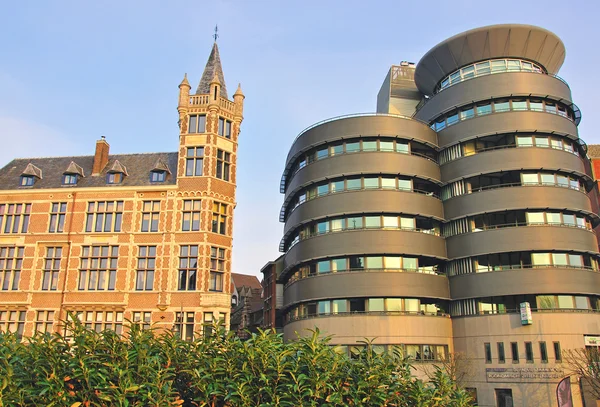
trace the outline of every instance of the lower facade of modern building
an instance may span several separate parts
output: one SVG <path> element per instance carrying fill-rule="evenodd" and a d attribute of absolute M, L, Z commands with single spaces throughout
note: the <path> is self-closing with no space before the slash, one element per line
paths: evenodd
<path fill-rule="evenodd" d="M 280 216 L 285 228 L 280 248 L 284 255 L 265 269 L 275 274 L 284 294 L 278 310 L 282 316 L 284 337 L 289 341 L 315 327 L 333 336 L 332 343 L 353 352 L 369 337 L 380 351 L 399 346 L 421 366 L 449 359 L 449 355 L 461 355 L 465 383 L 481 406 L 556 406 L 558 382 L 570 375 L 565 356 L 570 350 L 592 346 L 600 335 L 600 282 L 598 240 L 593 230 L 599 223 L 593 178 L 585 144 L 576 131 L 581 115 L 566 83 L 555 75 L 564 59 L 564 45 L 554 34 L 537 27 L 512 25 L 486 27 L 454 36 L 430 50 L 414 69 L 414 82 L 424 98 L 411 117 L 381 113 L 347 116 L 319 122 L 302 132 L 291 145 L 281 183 L 284 201 Z M 572 377 L 570 389 L 576 403 L 583 403 L 577 377 Z M 411 104 L 379 102 L 378 106 L 407 106 Z M 393 75 L 389 75 L 384 86 L 392 86 Z"/>

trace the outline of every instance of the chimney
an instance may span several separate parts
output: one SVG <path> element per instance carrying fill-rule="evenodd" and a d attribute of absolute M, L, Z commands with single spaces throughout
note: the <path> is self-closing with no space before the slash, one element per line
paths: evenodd
<path fill-rule="evenodd" d="M 109 145 L 106 141 L 105 136 L 101 136 L 101 139 L 96 142 L 96 147 L 92 171 L 92 176 L 98 176 L 108 162 L 109 152 Z"/>

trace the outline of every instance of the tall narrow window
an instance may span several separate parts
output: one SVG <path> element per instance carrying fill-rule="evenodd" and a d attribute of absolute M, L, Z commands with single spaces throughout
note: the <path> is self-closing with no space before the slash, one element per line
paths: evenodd
<path fill-rule="evenodd" d="M 123 209 L 123 201 L 100 201 L 98 202 L 89 202 L 88 204 L 86 226 L 86 232 L 120 232 L 121 228 Z"/>
<path fill-rule="evenodd" d="M 28 231 L 28 227 L 31 210 L 31 204 L 0 204 L 0 232 L 5 234 L 18 233 L 25 233 Z"/>
<path fill-rule="evenodd" d="M 229 182 L 230 176 L 230 164 L 231 154 L 219 149 L 217 151 L 216 178 L 222 179 Z"/>
<path fill-rule="evenodd" d="M 183 200 L 182 225 L 182 231 L 200 231 L 201 201 L 202 200 Z"/>
<path fill-rule="evenodd" d="M 118 246 L 82 246 L 81 266 L 79 274 L 79 281 L 78 290 L 114 290 L 116 282 L 116 274 L 118 258 Z"/>
<path fill-rule="evenodd" d="M 65 221 L 67 204 L 65 201 L 61 203 L 52 203 L 51 208 L 50 218 L 49 225 L 49 233 L 60 233 L 64 231 L 64 225 Z"/>
<path fill-rule="evenodd" d="M 138 312 L 133 312 L 133 318 L 132 323 L 136 323 L 141 325 L 142 329 L 149 329 L 151 326 L 151 316 L 152 312 L 150 311 L 142 311 Z"/>
<path fill-rule="evenodd" d="M 541 341 L 540 343 L 539 341 L 540 353 L 540 358 L 542 363 L 547 363 L 548 361 L 548 355 L 546 343 L 545 341 Z"/>
<path fill-rule="evenodd" d="M 206 312 L 204 313 L 203 322 L 203 332 L 205 337 L 212 335 L 213 331 L 213 329 L 214 317 L 212 312 Z"/>
<path fill-rule="evenodd" d="M 196 290 L 197 281 L 198 261 L 198 246 L 192 245 L 184 245 L 180 247 L 180 253 L 178 273 L 178 290 L 183 291 L 187 291 Z"/>
<path fill-rule="evenodd" d="M 554 354 L 556 363 L 557 362 L 561 362 L 562 360 L 562 356 L 560 342 L 553 342 Z"/>
<path fill-rule="evenodd" d="M 210 291 L 223 291 L 223 274 L 225 270 L 225 248 L 211 247 L 211 264 L 209 288 Z"/>
<path fill-rule="evenodd" d="M 48 247 L 46 250 L 46 256 L 44 260 L 44 264 L 42 286 L 42 290 L 49 290 L 53 291 L 57 289 L 60 267 L 62 252 L 62 247 Z"/>
<path fill-rule="evenodd" d="M 488 363 L 492 363 L 492 357 L 491 344 L 489 343 L 484 343 L 485 358 L 485 362 Z"/>
<path fill-rule="evenodd" d="M 188 341 L 192 341 L 194 336 L 194 312 L 176 312 L 175 319 L 175 323 L 173 327 L 173 330 L 176 336 L 184 340 Z"/>
<path fill-rule="evenodd" d="M 512 362 L 515 363 L 519 363 L 519 358 L 518 343 L 516 342 L 511 342 L 511 346 Z"/>
<path fill-rule="evenodd" d="M 159 227 L 160 207 L 160 201 L 143 201 L 142 212 L 141 232 L 157 232 Z"/>
<path fill-rule="evenodd" d="M 42 311 L 37 311 L 36 316 L 35 327 L 35 331 L 41 333 L 52 333 L 53 329 L 54 316 L 55 312 L 47 310 L 40 310 Z"/>
<path fill-rule="evenodd" d="M 219 202 L 213 202 L 212 228 L 212 232 L 221 234 L 226 235 L 227 210 L 227 205 Z"/>
<path fill-rule="evenodd" d="M 0 331 L 5 332 L 9 332 L 16 333 L 19 338 L 22 337 L 24 329 L 25 321 L 26 311 L 12 311 L 0 311 Z"/>
<path fill-rule="evenodd" d="M 526 359 L 527 363 L 532 363 L 534 362 L 533 347 L 532 342 L 525 342 Z"/>
<path fill-rule="evenodd" d="M 232 122 L 223 118 L 219 118 L 218 127 L 218 135 L 223 136 L 227 138 L 231 138 L 231 126 Z"/>
<path fill-rule="evenodd" d="M 504 342 L 498 342 L 497 344 L 498 358 L 498 362 L 501 363 L 505 363 L 505 355 Z"/>
<path fill-rule="evenodd" d="M 139 251 L 136 275 L 136 290 L 153 290 L 153 286 L 155 270 L 156 254 L 156 246 L 140 246 Z"/>
<path fill-rule="evenodd" d="M 186 169 L 185 176 L 203 176 L 203 167 L 204 147 L 188 147 L 186 151 Z"/>
<path fill-rule="evenodd" d="M 18 290 L 23 259 L 24 247 L 0 247 L 0 286 L 3 291 L 12 290 Z"/>
<path fill-rule="evenodd" d="M 205 133 L 206 117 L 205 115 L 190 115 L 189 118 L 189 123 L 188 132 L 191 133 Z"/>

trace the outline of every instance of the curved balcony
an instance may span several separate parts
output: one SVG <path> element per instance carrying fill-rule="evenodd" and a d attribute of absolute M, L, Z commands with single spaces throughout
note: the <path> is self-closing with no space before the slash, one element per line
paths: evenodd
<path fill-rule="evenodd" d="M 517 251 L 572 251 L 598 253 L 598 244 L 596 236 L 592 231 L 580 228 L 548 225 L 534 226 L 508 227 L 468 233 L 446 238 L 447 256 L 452 259 L 482 255 L 492 253 L 497 253 Z"/>
<path fill-rule="evenodd" d="M 466 178 L 481 174 L 512 170 L 553 170 L 576 174 L 582 177 L 587 177 L 584 162 L 580 157 L 566 151 L 546 148 L 509 148 L 492 150 L 454 160 L 441 166 L 442 180 L 446 183 L 462 178 Z"/>
<path fill-rule="evenodd" d="M 547 97 L 571 105 L 572 101 L 570 88 L 564 81 L 554 76 L 532 72 L 503 72 L 477 77 L 452 85 L 430 98 L 426 104 L 416 113 L 415 117 L 428 122 L 436 118 L 442 113 L 453 109 L 457 106 L 462 106 L 473 101 L 485 100 L 491 97 L 510 96 L 533 96 Z"/>
<path fill-rule="evenodd" d="M 447 220 L 488 212 L 494 212 L 506 210 L 551 208 L 577 211 L 592 215 L 593 211 L 589 197 L 584 193 L 574 189 L 556 186 L 510 184 L 503 187 L 484 190 L 454 197 L 444 201 L 444 212 Z"/>
<path fill-rule="evenodd" d="M 373 272 L 350 271 L 318 275 L 299 280 L 286 287 L 284 295 L 284 308 L 302 301 L 356 297 L 369 297 L 373 298 L 384 297 L 431 298 L 450 300 L 447 277 L 443 275 L 438 275 L 399 271 Z"/>
<path fill-rule="evenodd" d="M 403 343 L 407 344 L 416 343 L 451 344 L 452 336 L 452 322 L 448 315 L 444 314 L 436 315 L 424 315 L 420 314 L 373 312 L 369 313 L 351 313 L 320 316 L 314 316 L 289 322 L 284 327 L 284 340 L 297 340 L 297 334 L 301 336 L 309 336 L 317 326 L 324 335 L 333 334 L 332 344 L 349 344 L 369 338 L 377 338 L 378 343 L 398 344 Z"/>
<path fill-rule="evenodd" d="M 348 214 L 371 213 L 395 213 L 401 209 L 403 213 L 425 216 L 443 220 L 444 216 L 442 202 L 432 195 L 411 191 L 380 189 L 364 189 L 345 192 L 332 193 L 309 200 L 300 205 L 290 213 L 284 227 L 284 237 L 299 225 L 324 217 L 342 216 Z"/>
<path fill-rule="evenodd" d="M 437 183 L 441 183 L 440 169 L 436 162 L 418 155 L 400 154 L 392 152 L 376 152 L 364 152 L 335 156 L 317 161 L 299 170 L 289 181 L 285 196 L 285 203 L 289 202 L 292 196 L 302 187 L 310 183 L 342 176 L 365 174 L 381 174 L 413 176 L 431 180 Z"/>
<path fill-rule="evenodd" d="M 322 258 L 337 257 L 357 254 L 417 254 L 422 256 L 446 259 L 446 246 L 442 237 L 415 231 L 399 230 L 374 230 L 365 229 L 358 230 L 329 233 L 302 240 L 289 249 L 284 258 L 284 273 L 299 263 Z"/>
<path fill-rule="evenodd" d="M 478 273 L 465 274 L 449 278 L 452 298 L 456 300 L 460 299 L 535 293 L 540 294 L 550 294 L 554 293 L 569 294 L 583 294 L 596 295 L 600 294 L 600 272 L 581 268 L 542 267 L 528 268 Z"/>
<path fill-rule="evenodd" d="M 568 136 L 573 139 L 578 138 L 577 126 L 573 121 L 561 115 L 535 111 L 509 111 L 505 112 L 493 113 L 458 122 L 438 132 L 440 148 L 462 141 L 494 134 L 517 132 L 536 132 L 555 133 Z"/>

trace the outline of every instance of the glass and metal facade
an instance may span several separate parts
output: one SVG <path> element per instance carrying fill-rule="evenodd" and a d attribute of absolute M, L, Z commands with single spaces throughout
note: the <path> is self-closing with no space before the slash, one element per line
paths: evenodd
<path fill-rule="evenodd" d="M 478 393 L 479 405 L 496 406 L 498 391 L 516 403 L 529 397 L 530 405 L 556 405 L 556 378 L 543 369 L 562 373 L 560 349 L 583 347 L 584 335 L 600 334 L 600 282 L 598 240 L 593 230 L 600 222 L 592 207 L 593 183 L 586 145 L 579 137 L 577 128 L 582 114 L 573 101 L 568 84 L 556 75 L 565 57 L 564 44 L 553 34 L 536 26 L 500 25 L 464 32 L 437 45 L 424 56 L 415 69 L 415 83 L 424 98 L 411 117 L 386 114 L 369 114 L 340 117 L 320 122 L 303 131 L 291 145 L 280 187 L 285 199 L 279 216 L 285 228 L 280 246 L 284 265 L 278 281 L 283 285 L 284 336 L 290 340 L 316 326 L 334 337 L 333 344 L 348 348 L 367 337 L 384 346 L 430 346 L 464 354 L 473 359 L 475 373 L 468 386 Z M 523 379 L 520 386 L 493 375 L 505 368 L 504 348 L 513 352 L 512 374 L 531 368 L 540 380 Z M 519 311 L 524 302 L 532 309 L 533 325 L 521 325 Z M 547 346 L 560 350 L 555 359 L 548 358 Z"/>

